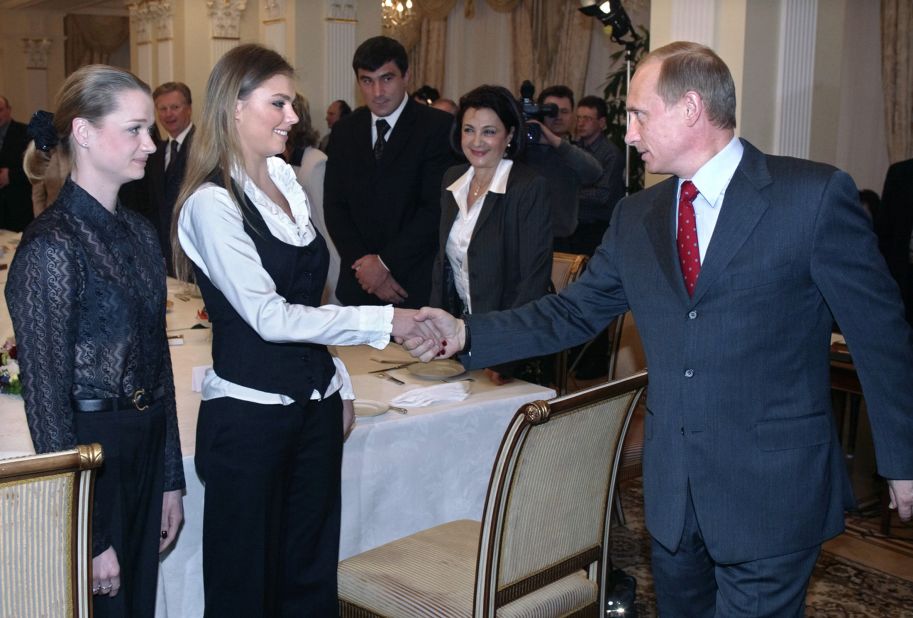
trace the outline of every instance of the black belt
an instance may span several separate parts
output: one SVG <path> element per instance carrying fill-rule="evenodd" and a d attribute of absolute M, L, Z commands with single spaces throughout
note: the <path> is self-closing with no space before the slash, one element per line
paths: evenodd
<path fill-rule="evenodd" d="M 159 387 L 151 392 L 141 389 L 136 390 L 132 395 L 114 398 L 94 399 L 74 399 L 73 404 L 76 411 L 81 412 L 102 412 L 124 410 L 144 411 L 151 405 L 162 398 L 164 394 L 164 387 Z"/>

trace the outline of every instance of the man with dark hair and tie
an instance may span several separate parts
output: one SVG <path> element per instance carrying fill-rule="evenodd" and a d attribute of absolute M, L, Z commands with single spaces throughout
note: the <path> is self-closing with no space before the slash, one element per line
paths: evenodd
<path fill-rule="evenodd" d="M 181 184 L 184 178 L 189 153 L 195 129 L 192 123 L 192 96 L 188 86 L 180 82 L 166 82 L 154 90 L 153 97 L 157 121 L 166 131 L 167 139 L 160 141 L 157 150 L 148 158 L 145 178 L 126 184 L 121 190 L 122 201 L 150 219 L 157 232 L 169 275 L 174 275 L 171 244 L 171 229 L 172 215 Z"/>
<path fill-rule="evenodd" d="M 406 307 L 420 307 L 429 301 L 432 264 L 437 251 L 442 175 L 453 160 L 449 147 L 449 132 L 454 117 L 439 110 L 415 102 L 407 94 L 408 61 L 404 47 L 393 39 L 379 35 L 358 46 L 353 59 L 353 69 L 366 106 L 339 120 L 334 126 L 328 146 L 324 198 L 324 211 L 328 230 L 341 256 L 341 268 L 336 295 L 346 305 L 382 304 L 389 303 Z"/>
<path fill-rule="evenodd" d="M 844 512 L 855 504 L 831 409 L 829 351 L 832 323 L 837 320 L 853 356 L 866 399 L 880 474 L 888 479 L 891 505 L 908 521 L 913 507 L 913 338 L 895 282 L 890 277 L 851 177 L 829 165 L 765 154 L 735 135 L 735 88 L 728 67 L 711 49 L 695 43 L 677 42 L 654 50 L 640 62 L 629 89 L 627 142 L 637 148 L 648 172 L 671 174 L 671 178 L 618 202 L 606 235 L 583 276 L 559 295 L 550 295 L 512 311 L 470 315 L 461 321 L 435 309 L 423 309 L 416 319 L 432 319 L 440 340 L 407 340 L 404 345 L 425 360 L 463 350 L 462 360 L 470 369 L 556 351 L 589 339 L 619 313 L 632 309 L 642 338 L 650 376 L 643 459 L 646 525 L 652 537 L 652 568 L 659 611 L 662 616 L 802 616 L 808 582 L 823 542 L 844 530 Z"/>

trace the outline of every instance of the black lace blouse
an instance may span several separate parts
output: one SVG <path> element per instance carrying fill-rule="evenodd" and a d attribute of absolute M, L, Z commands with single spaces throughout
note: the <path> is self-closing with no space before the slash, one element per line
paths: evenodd
<path fill-rule="evenodd" d="M 170 355 L 165 330 L 166 271 L 155 232 L 143 217 L 119 205 L 114 215 L 68 178 L 53 206 L 26 228 L 11 267 L 5 292 L 17 342 L 26 415 L 36 453 L 74 448 L 76 440 L 71 400 L 127 396 L 142 388 L 149 392 L 163 386 L 166 421 L 165 452 L 165 491 L 185 488 Z"/>

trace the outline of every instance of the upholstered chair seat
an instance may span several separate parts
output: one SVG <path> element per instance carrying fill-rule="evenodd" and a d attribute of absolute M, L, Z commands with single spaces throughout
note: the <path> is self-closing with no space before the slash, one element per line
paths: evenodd
<path fill-rule="evenodd" d="M 342 561 L 339 566 L 339 594 L 342 617 L 537 618 L 599 616 L 605 601 L 605 580 L 610 569 L 608 547 L 612 491 L 620 457 L 620 449 L 630 418 L 648 380 L 645 372 L 548 402 L 538 401 L 522 406 L 508 428 L 494 464 L 482 521 L 458 520 L 419 532 Z"/>

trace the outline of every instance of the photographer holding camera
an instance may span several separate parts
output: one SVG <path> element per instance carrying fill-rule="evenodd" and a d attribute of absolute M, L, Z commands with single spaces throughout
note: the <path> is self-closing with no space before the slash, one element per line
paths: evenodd
<path fill-rule="evenodd" d="M 549 192 L 548 200 L 551 207 L 555 251 L 568 251 L 570 247 L 566 239 L 573 234 L 578 222 L 578 192 L 581 186 L 596 182 L 602 174 L 602 166 L 595 158 L 583 149 L 570 143 L 569 136 L 573 123 L 574 95 L 568 87 L 559 85 L 544 89 L 539 95 L 536 103 L 532 102 L 533 86 L 528 82 L 523 82 L 520 105 L 528 128 L 529 143 L 523 161 L 548 180 Z"/>

